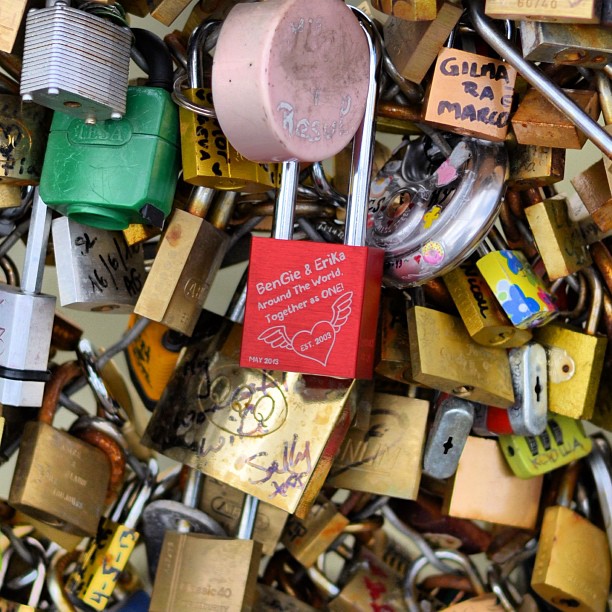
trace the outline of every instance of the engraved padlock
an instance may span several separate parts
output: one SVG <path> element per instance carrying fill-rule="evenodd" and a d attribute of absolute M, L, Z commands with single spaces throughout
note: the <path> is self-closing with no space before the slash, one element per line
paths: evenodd
<path fill-rule="evenodd" d="M 508 161 L 505 148 L 499 144 L 465 137 L 452 149 L 447 150 L 442 158 L 436 157 L 431 164 L 423 154 L 427 140 L 421 139 L 409 143 L 402 159 L 392 158 L 371 183 L 367 243 L 385 250 L 384 280 L 386 284 L 400 288 L 417 285 L 451 270 L 471 254 L 494 222 L 500 207 Z M 435 162 L 437 169 L 430 168 Z"/>
<path fill-rule="evenodd" d="M 125 113 L 132 35 L 127 25 L 121 26 L 109 19 L 69 6 L 69 0 L 56 0 L 44 8 L 29 11 L 27 15 L 22 74 L 20 90 L 23 102 L 33 102 L 81 119 L 89 123 L 110 119 L 121 119 Z"/>
<path fill-rule="evenodd" d="M 183 94 L 191 104 L 187 108 L 179 102 L 183 168 L 183 180 L 191 184 L 217 189 L 226 189 L 240 191 L 264 191 L 278 186 L 279 170 L 278 164 L 262 164 L 251 161 L 242 156 L 228 141 L 215 117 L 211 90 L 205 79 L 204 53 L 203 48 L 206 41 L 219 25 L 216 21 L 200 25 L 190 36 L 188 51 L 189 89 Z M 197 105 L 203 106 L 204 110 L 198 110 Z"/>
<path fill-rule="evenodd" d="M 86 311 L 125 314 L 132 311 L 142 288 L 145 276 L 143 251 L 140 246 L 129 247 L 122 233 L 105 230 L 82 225 L 62 215 L 52 222 L 52 234 L 60 300 L 62 307 Z"/>
<path fill-rule="evenodd" d="M 104 508 L 110 476 L 110 463 L 106 455 L 97 448 L 53 427 L 51 423 L 58 405 L 59 396 L 64 386 L 82 374 L 75 362 L 67 362 L 58 369 L 47 386 L 38 421 L 26 423 L 9 495 L 9 503 L 26 514 L 72 533 L 83 535 L 94 535 Z"/>
<path fill-rule="evenodd" d="M 330 245 L 324 243 L 291 241 L 293 226 L 293 206 L 297 186 L 298 162 L 284 162 L 280 190 L 276 206 L 273 239 L 254 238 L 252 242 L 245 321 L 240 363 L 243 367 L 272 366 L 281 370 L 349 378 L 368 378 L 372 376 L 382 268 L 383 252 L 379 249 L 363 246 L 365 237 L 367 184 L 370 176 L 373 139 L 373 119 L 376 96 L 378 55 L 369 33 L 367 38 L 370 49 L 370 78 L 367 111 L 353 146 L 353 178 L 348 199 L 344 246 Z"/>
<path fill-rule="evenodd" d="M 359 128 L 365 111 L 369 76 L 368 44 L 354 15 L 344 3 L 315 0 L 305 3 L 298 0 L 274 0 L 263 3 L 237 4 L 224 20 L 216 47 L 212 73 L 212 86 L 217 117 L 223 131 L 233 146 L 248 159 L 263 162 L 298 160 L 303 161 L 319 161 L 333 156 L 347 145 Z"/>

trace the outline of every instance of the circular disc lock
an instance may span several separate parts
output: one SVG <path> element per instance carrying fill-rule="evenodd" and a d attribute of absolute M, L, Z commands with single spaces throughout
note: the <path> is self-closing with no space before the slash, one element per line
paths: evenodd
<path fill-rule="evenodd" d="M 233 146 L 244 156 L 254 161 L 267 162 L 296 160 L 303 161 L 318 161 L 331 157 L 343 149 L 354 136 L 364 115 L 368 85 L 369 53 L 366 37 L 351 9 L 341 0 L 271 0 L 260 3 L 238 4 L 231 10 L 222 27 L 216 47 L 212 75 L 215 109 L 221 128 Z"/>

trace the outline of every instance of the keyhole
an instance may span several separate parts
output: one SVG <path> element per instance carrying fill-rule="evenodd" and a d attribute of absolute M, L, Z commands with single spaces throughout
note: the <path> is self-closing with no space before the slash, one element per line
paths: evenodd
<path fill-rule="evenodd" d="M 452 436 L 450 436 L 443 446 L 445 450 L 444 451 L 445 456 L 453 447 L 452 440 Z"/>
<path fill-rule="evenodd" d="M 536 384 L 534 390 L 536 394 L 536 401 L 539 402 L 541 397 L 542 387 L 540 383 L 540 380 L 538 375 L 536 378 Z"/>

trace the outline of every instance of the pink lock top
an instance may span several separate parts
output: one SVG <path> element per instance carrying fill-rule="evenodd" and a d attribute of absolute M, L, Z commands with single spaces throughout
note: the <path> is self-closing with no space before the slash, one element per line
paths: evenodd
<path fill-rule="evenodd" d="M 231 144 L 246 158 L 261 162 L 290 161 L 318 161 L 331 157 L 343 149 L 353 137 L 364 115 L 368 83 L 369 51 L 365 35 L 350 8 L 341 0 L 268 0 L 264 2 L 237 4 L 230 12 L 222 26 L 215 51 L 212 75 L 214 105 L 220 125 Z"/>

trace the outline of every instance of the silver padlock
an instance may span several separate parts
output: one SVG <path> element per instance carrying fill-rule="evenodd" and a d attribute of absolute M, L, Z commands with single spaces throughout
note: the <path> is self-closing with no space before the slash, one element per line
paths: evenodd
<path fill-rule="evenodd" d="M 423 472 L 433 478 L 442 479 L 448 478 L 456 472 L 462 452 L 474 422 L 474 405 L 470 402 L 456 397 L 448 396 L 439 403 L 428 438 L 423 459 Z"/>
<path fill-rule="evenodd" d="M 473 252 L 492 226 L 498 214 L 508 167 L 507 152 L 502 144 L 471 138 L 463 138 L 433 173 L 422 167 L 424 140 L 410 141 L 403 161 L 395 160 L 386 164 L 371 185 L 368 218 L 367 244 L 385 249 L 384 281 L 388 285 L 403 288 L 421 284 L 456 267 Z M 394 205 L 398 195 L 407 198 L 408 202 Z"/>
<path fill-rule="evenodd" d="M 49 376 L 47 369 L 56 301 L 55 296 L 40 293 L 42 282 L 47 245 L 51 221 L 51 213 L 40 197 L 36 188 L 34 197 L 21 284 L 20 288 L 0 283 L 0 403 L 15 406 L 41 407 L 44 385 Z"/>
<path fill-rule="evenodd" d="M 68 0 L 48 0 L 46 8 L 30 10 L 27 16 L 20 93 L 24 102 L 33 102 L 78 118 L 88 123 L 110 119 L 121 119 L 125 113 L 132 37 L 131 30 L 80 9 L 70 8 Z"/>
<path fill-rule="evenodd" d="M 548 405 L 548 377 L 547 354 L 542 345 L 531 342 L 521 347 L 510 349 L 508 354 L 515 396 L 515 403 L 508 410 L 508 416 L 514 435 L 536 436 L 541 434 L 546 430 Z"/>
<path fill-rule="evenodd" d="M 122 232 L 104 230 L 83 225 L 63 216 L 52 221 L 52 234 L 61 306 L 78 310 L 119 314 L 131 313 L 136 303 L 144 282 L 145 276 L 143 251 L 139 245 L 129 246 Z"/>

